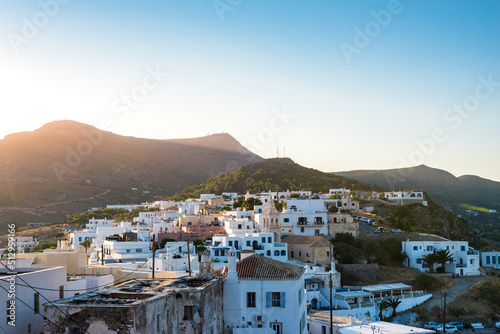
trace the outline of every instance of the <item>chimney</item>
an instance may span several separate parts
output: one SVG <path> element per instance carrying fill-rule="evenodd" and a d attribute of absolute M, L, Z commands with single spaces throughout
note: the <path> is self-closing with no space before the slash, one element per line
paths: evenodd
<path fill-rule="evenodd" d="M 236 261 L 237 259 L 236 255 L 236 251 L 233 246 L 232 246 L 228 254 L 228 265 L 227 282 L 236 282 L 237 280 Z"/>

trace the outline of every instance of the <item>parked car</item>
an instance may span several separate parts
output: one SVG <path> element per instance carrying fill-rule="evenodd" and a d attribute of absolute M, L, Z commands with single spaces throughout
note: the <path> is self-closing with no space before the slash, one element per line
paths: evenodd
<path fill-rule="evenodd" d="M 446 324 L 448 325 L 445 325 L 446 332 L 458 332 L 458 328 L 454 326 L 450 325 Z M 444 327 L 440 326 L 435 329 L 438 332 L 443 332 L 443 328 Z"/>
<path fill-rule="evenodd" d="M 373 222 L 371 225 L 374 227 L 378 227 L 378 223 L 377 222 Z"/>
<path fill-rule="evenodd" d="M 393 229 L 392 230 L 393 233 L 398 233 L 402 232 L 402 230 L 398 228 L 395 228 Z"/>
<path fill-rule="evenodd" d="M 435 322 L 427 322 L 424 324 L 424 328 L 429 329 L 435 330 L 435 329 L 440 326 Z"/>
<path fill-rule="evenodd" d="M 458 330 L 462 330 L 464 328 L 464 324 L 461 322 L 450 322 L 447 324 L 453 326 L 457 327 Z"/>

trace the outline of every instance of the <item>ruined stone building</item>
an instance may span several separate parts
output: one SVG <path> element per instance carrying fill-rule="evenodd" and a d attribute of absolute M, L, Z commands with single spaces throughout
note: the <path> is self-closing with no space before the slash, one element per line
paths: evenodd
<path fill-rule="evenodd" d="M 178 279 L 158 279 L 135 280 L 113 287 L 56 301 L 52 305 L 48 304 L 44 305 L 46 318 L 45 323 L 46 333 L 95 334 L 111 333 L 172 334 L 196 334 L 200 333 L 215 334 L 223 333 L 223 295 L 222 291 L 223 280 L 219 278 L 205 277 L 185 277 Z"/>

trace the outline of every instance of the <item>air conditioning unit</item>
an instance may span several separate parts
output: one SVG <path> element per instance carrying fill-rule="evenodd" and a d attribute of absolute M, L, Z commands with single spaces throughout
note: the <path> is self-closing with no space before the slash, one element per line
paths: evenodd
<path fill-rule="evenodd" d="M 256 317 L 256 321 L 258 322 L 262 322 L 265 321 L 265 316 L 263 315 L 257 315 Z"/>

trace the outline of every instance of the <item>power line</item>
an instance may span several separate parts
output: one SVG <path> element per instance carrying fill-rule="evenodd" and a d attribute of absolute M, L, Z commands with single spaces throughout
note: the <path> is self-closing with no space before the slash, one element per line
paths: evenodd
<path fill-rule="evenodd" d="M 71 315 L 68 314 L 64 312 L 60 309 L 51 301 L 42 294 L 32 286 L 28 283 L 21 277 L 20 278 L 19 274 L 15 274 L 15 278 L 16 277 L 21 280 L 26 284 L 34 291 L 39 295 L 41 296 L 49 303 L 62 313 L 70 320 L 76 324 L 78 326 L 83 329 L 86 333 L 90 334 L 84 328 L 71 318 Z M 2 262 L 0 262 L 4 267 L 8 269 L 12 272 L 13 271 Z"/>
<path fill-rule="evenodd" d="M 15 299 L 19 300 L 22 303 L 29 308 L 35 312 L 35 314 L 39 315 L 40 316 L 45 320 L 46 320 L 60 329 L 61 329 L 64 331 L 66 329 L 53 322 L 49 319 L 38 312 L 34 311 L 36 310 L 30 306 L 25 302 L 18 297 L 16 295 Z M 0 284 L 0 288 L 4 289 L 6 292 L 10 292 L 6 288 L 1 285 Z"/>

